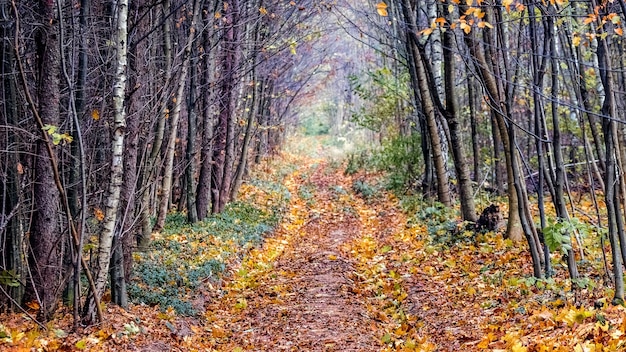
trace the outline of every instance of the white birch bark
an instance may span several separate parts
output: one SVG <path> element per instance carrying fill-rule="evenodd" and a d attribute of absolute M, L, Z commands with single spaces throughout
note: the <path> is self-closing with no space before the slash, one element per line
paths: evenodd
<path fill-rule="evenodd" d="M 111 176 L 102 231 L 100 232 L 97 264 L 98 264 L 95 283 L 97 297 L 101 298 L 106 287 L 113 239 L 119 204 L 121 187 L 123 179 L 123 152 L 126 121 L 124 102 L 126 85 L 127 55 L 127 33 L 128 11 L 128 0 L 116 0 L 113 5 L 117 10 L 117 26 L 114 38 L 116 47 L 116 69 L 113 90 L 113 100 L 114 116 L 111 149 L 112 147 Z"/>

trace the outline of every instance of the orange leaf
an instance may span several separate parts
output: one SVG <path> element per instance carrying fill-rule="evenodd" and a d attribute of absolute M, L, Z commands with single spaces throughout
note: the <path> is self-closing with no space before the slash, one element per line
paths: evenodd
<path fill-rule="evenodd" d="M 33 310 L 39 310 L 40 308 L 40 306 L 38 302 L 36 301 L 29 301 L 31 302 L 27 302 L 26 305 L 27 307 Z"/>
<path fill-rule="evenodd" d="M 426 36 L 430 35 L 433 31 L 433 28 L 427 28 L 423 30 L 418 33 L 419 34 Z"/>
<path fill-rule="evenodd" d="M 100 118 L 100 114 L 98 110 L 97 109 L 93 109 L 91 112 L 91 116 L 93 120 L 98 121 Z"/>
<path fill-rule="evenodd" d="M 614 28 L 614 32 L 620 36 L 623 36 L 623 29 L 619 27 L 615 27 L 617 28 Z"/>
<path fill-rule="evenodd" d="M 96 207 L 94 210 L 94 216 L 98 221 L 102 221 L 103 220 L 105 216 L 103 211 L 99 208 Z"/>
<path fill-rule="evenodd" d="M 380 3 L 376 4 L 377 13 L 381 16 L 386 17 L 388 16 L 387 7 L 388 7 L 386 3 L 382 2 L 378 2 Z"/>

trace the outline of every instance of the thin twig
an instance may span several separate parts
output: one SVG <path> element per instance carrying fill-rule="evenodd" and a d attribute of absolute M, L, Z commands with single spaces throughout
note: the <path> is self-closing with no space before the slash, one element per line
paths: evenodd
<path fill-rule="evenodd" d="M 0 289 L 5 296 L 16 306 L 33 321 L 44 330 L 47 330 L 47 328 L 44 324 L 40 322 L 27 311 L 16 301 L 6 292 L 2 286 L 3 285 L 0 285 Z"/>

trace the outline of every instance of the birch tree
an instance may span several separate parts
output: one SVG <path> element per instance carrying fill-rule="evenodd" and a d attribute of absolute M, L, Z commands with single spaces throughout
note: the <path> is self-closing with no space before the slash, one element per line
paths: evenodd
<path fill-rule="evenodd" d="M 105 215 L 99 237 L 99 243 L 97 261 L 97 268 L 95 278 L 96 292 L 91 293 L 99 299 L 103 294 L 107 284 L 108 272 L 115 229 L 120 200 L 120 193 L 123 179 L 124 143 L 126 120 L 125 106 L 127 57 L 127 42 L 128 0 L 113 0 L 117 14 L 116 19 L 116 30 L 113 40 L 116 52 L 116 64 L 112 103 L 114 112 L 112 130 L 110 180 L 106 204 Z M 87 307 L 88 311 L 87 318 L 93 320 L 95 300 L 91 297 L 90 303 Z"/>

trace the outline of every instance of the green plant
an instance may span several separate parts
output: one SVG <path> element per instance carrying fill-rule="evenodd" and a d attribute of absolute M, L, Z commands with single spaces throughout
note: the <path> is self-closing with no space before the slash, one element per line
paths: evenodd
<path fill-rule="evenodd" d="M 559 251 L 565 254 L 572 249 L 571 236 L 576 233 L 586 236 L 589 230 L 589 226 L 576 218 L 573 218 L 569 220 L 560 219 L 556 220 L 549 219 L 549 225 L 545 227 L 542 231 L 544 238 L 546 244 L 551 251 Z"/>
<path fill-rule="evenodd" d="M 213 215 L 201 222 L 194 224 L 188 224 L 185 214 L 177 213 L 170 214 L 167 218 L 161 237 L 152 242 L 150 251 L 135 254 L 134 276 L 129 286 L 129 295 L 134 302 L 157 306 L 164 310 L 171 306 L 179 315 L 194 315 L 198 313 L 191 303 L 194 294 L 206 280 L 218 280 L 225 267 L 225 263 L 232 255 L 241 255 L 247 248 L 260 244 L 267 233 L 271 232 L 280 221 L 290 198 L 290 193 L 283 185 L 273 182 L 256 180 L 250 182 L 255 184 L 257 191 L 269 195 L 265 198 L 272 201 L 265 204 L 257 204 L 241 201 L 228 204 L 222 213 Z"/>
<path fill-rule="evenodd" d="M 354 192 L 366 199 L 368 199 L 375 195 L 377 191 L 377 189 L 363 180 L 355 180 L 352 184 L 352 188 Z"/>
<path fill-rule="evenodd" d="M 432 243 L 437 244 L 442 244 L 446 246 L 451 246 L 460 242 L 468 242 L 473 240 L 473 233 L 470 231 L 463 231 L 459 228 L 458 215 L 456 210 L 446 207 L 442 204 L 437 202 L 434 205 L 423 208 L 416 213 L 415 217 L 417 222 L 425 224 Z"/>
<path fill-rule="evenodd" d="M 404 193 L 408 189 L 415 189 L 418 185 L 418 178 L 421 171 L 418 165 L 422 165 L 422 159 L 420 150 L 421 137 L 417 134 L 413 134 L 409 136 L 402 136 L 390 139 L 384 142 L 381 149 L 375 154 L 375 162 L 378 169 L 388 173 L 387 184 L 387 188 L 396 192 L 400 192 Z"/>

